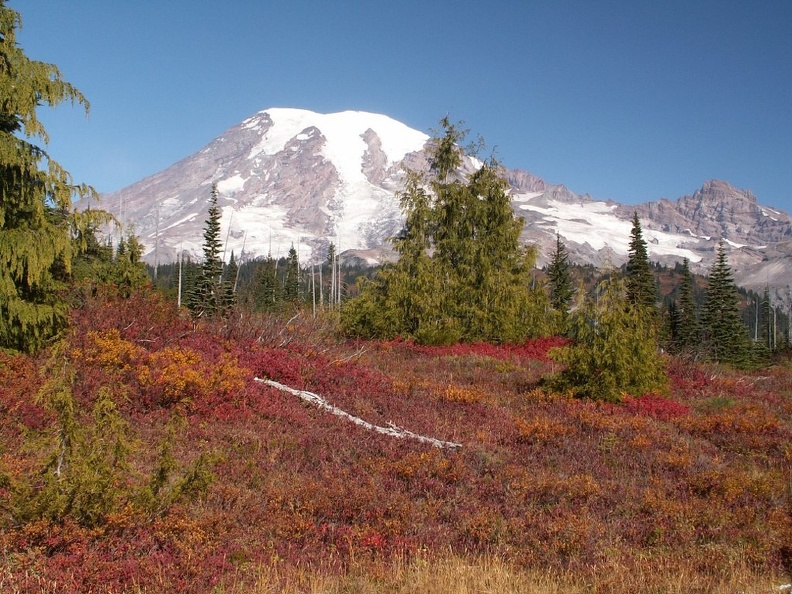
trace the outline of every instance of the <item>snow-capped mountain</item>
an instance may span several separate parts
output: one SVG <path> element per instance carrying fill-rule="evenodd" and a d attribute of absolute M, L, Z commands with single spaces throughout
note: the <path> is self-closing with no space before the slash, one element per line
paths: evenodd
<path fill-rule="evenodd" d="M 404 183 L 404 169 L 425 167 L 423 150 L 430 137 L 386 116 L 352 111 L 324 115 L 305 110 L 276 108 L 262 111 L 233 127 L 198 152 L 159 173 L 103 198 L 98 206 L 113 213 L 147 245 L 147 261 L 173 262 L 179 253 L 201 258 L 202 235 L 212 184 L 217 183 L 227 257 L 232 252 L 244 260 L 267 255 L 282 256 L 294 244 L 302 262 L 322 260 L 331 241 L 345 254 L 376 263 L 390 256 L 388 239 L 397 233 L 403 221 L 397 193 Z M 686 258 L 703 273 L 711 264 L 718 239 L 724 238 L 732 247 L 730 258 L 738 280 L 747 286 L 792 285 L 792 219 L 787 213 L 760 205 L 750 192 L 738 190 L 721 181 L 708 182 L 691 196 L 634 206 L 593 200 L 589 195 L 575 195 L 562 185 L 552 185 L 523 170 L 507 171 L 516 213 L 526 221 L 522 239 L 539 247 L 541 264 L 548 259 L 558 232 L 577 262 L 616 266 L 626 259 L 633 212 L 638 211 L 651 259 L 671 263 Z"/>

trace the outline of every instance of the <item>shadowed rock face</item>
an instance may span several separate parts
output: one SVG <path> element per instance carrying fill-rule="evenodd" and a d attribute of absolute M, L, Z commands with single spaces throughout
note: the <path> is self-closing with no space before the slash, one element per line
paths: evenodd
<path fill-rule="evenodd" d="M 263 111 L 225 132 L 202 149 L 165 170 L 104 198 L 98 206 L 113 213 L 145 243 L 147 261 L 172 262 L 180 251 L 200 260 L 203 228 L 212 184 L 217 182 L 226 250 L 246 260 L 271 254 L 284 255 L 292 243 L 298 247 L 302 261 L 321 261 L 330 241 L 349 254 L 374 264 L 392 257 L 389 238 L 399 232 L 403 218 L 397 193 L 403 188 L 405 169 L 425 170 L 428 162 L 423 150 L 427 137 L 389 119 L 375 114 L 321 114 L 287 109 L 291 127 L 283 125 L 283 109 Z M 729 257 L 738 282 L 753 287 L 792 284 L 792 220 L 788 214 L 759 204 L 752 192 L 737 189 L 722 181 L 709 181 L 692 194 L 673 201 L 664 199 L 635 206 L 598 202 L 587 195 L 576 195 L 563 185 L 551 185 L 527 171 L 506 170 L 516 213 L 526 221 L 521 240 L 538 248 L 540 266 L 545 263 L 554 249 L 556 232 L 560 233 L 574 262 L 619 265 L 626 259 L 627 223 L 637 211 L 647 236 L 650 259 L 670 264 L 690 255 L 695 271 L 706 272 L 713 261 L 716 242 L 724 237 L 732 247 Z M 324 126 L 334 115 L 345 115 L 344 125 Z M 475 161 L 466 159 L 462 174 L 474 171 Z M 395 145 L 403 147 L 398 159 L 392 160 L 395 129 Z M 404 130 L 413 135 L 405 142 Z M 78 204 L 78 209 L 98 205 Z"/>
<path fill-rule="evenodd" d="M 692 195 L 684 196 L 674 202 L 662 200 L 635 207 L 623 207 L 619 212 L 623 214 L 630 210 L 636 210 L 641 217 L 663 225 L 669 230 L 680 232 L 688 231 L 695 235 L 728 239 L 735 243 L 760 245 L 777 242 L 792 238 L 792 219 L 785 213 L 759 205 L 756 198 L 750 191 L 736 189 L 719 179 L 707 182 Z"/>

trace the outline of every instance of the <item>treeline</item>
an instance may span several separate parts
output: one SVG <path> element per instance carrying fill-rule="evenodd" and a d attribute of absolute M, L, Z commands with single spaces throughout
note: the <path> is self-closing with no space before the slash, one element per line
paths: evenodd
<path fill-rule="evenodd" d="M 398 260 L 366 273 L 361 268 L 341 267 L 333 245 L 322 264 L 303 267 L 293 246 L 286 258 L 265 258 L 239 265 L 233 253 L 227 264 L 222 261 L 216 187 L 212 193 L 204 237 L 204 258 L 200 264 L 187 260 L 157 271 L 157 286 L 175 295 L 197 318 L 228 314 L 234 307 L 258 313 L 309 306 L 315 315 L 326 306 L 339 310 L 342 333 L 348 336 L 371 339 L 408 338 L 424 344 L 448 344 L 461 341 L 518 342 L 534 337 L 558 334 L 571 338 L 571 344 L 557 354 L 566 367 L 554 381 L 555 387 L 582 396 L 618 400 L 623 393 L 639 394 L 664 388 L 662 351 L 748 368 L 766 365 L 772 352 L 789 343 L 789 318 L 771 303 L 769 290 L 760 298 L 739 289 L 734 282 L 723 240 L 719 243 L 716 260 L 705 283 L 695 281 L 686 259 L 670 272 L 650 262 L 638 214 L 633 217 L 627 264 L 604 272 L 575 268 L 559 235 L 549 265 L 538 274 L 534 247 L 524 247 L 519 239 L 524 222 L 515 216 L 501 169 L 494 160 L 486 161 L 470 175 L 460 173 L 465 152 L 460 148 L 465 133 L 444 118 L 441 135 L 431 142 L 428 171 L 409 171 L 400 198 L 405 217 L 404 229 L 392 241 Z"/>

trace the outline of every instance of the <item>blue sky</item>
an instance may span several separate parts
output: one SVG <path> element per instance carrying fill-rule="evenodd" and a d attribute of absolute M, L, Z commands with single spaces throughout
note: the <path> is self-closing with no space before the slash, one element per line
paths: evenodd
<path fill-rule="evenodd" d="M 376 0 L 183 0 L 8 0 L 7 5 L 21 13 L 24 24 L 18 40 L 30 58 L 54 63 L 91 101 L 90 117 L 67 105 L 41 113 L 52 139 L 48 151 L 80 181 L 94 185 L 100 192 L 113 191 L 159 171 L 194 152 L 248 116 L 268 107 L 298 107 L 326 113 L 350 109 L 384 113 L 428 134 L 442 116 L 463 121 L 473 135 L 481 135 L 505 166 L 529 171 L 552 183 L 563 183 L 575 192 L 631 204 L 693 193 L 706 179 L 722 179 L 755 193 L 761 203 L 792 212 L 792 2 L 786 0 L 627 0 L 535 1 L 527 0 L 403 0 L 387 2 Z"/>

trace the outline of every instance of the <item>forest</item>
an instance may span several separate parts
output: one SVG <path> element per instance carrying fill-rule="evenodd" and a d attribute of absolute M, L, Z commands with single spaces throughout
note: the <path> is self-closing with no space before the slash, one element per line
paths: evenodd
<path fill-rule="evenodd" d="M 72 210 L 73 197 L 95 193 L 89 185 L 77 184 L 46 152 L 46 133 L 35 114 L 40 105 L 88 104 L 53 65 L 29 60 L 14 39 L 19 16 L 0 1 L 0 152 L 0 591 L 18 593 L 101 593 L 430 592 L 763 592 L 788 590 L 792 575 L 792 365 L 789 354 L 789 318 L 767 296 L 744 292 L 735 285 L 724 241 L 706 278 L 692 275 L 686 262 L 667 270 L 650 263 L 638 215 L 633 220 L 627 264 L 602 271 L 574 266 L 559 236 L 549 266 L 538 270 L 535 250 L 518 242 L 523 222 L 514 215 L 497 161 L 487 160 L 469 176 L 459 174 L 464 132 L 445 118 L 431 148 L 429 170 L 409 172 L 401 197 L 406 224 L 393 243 L 396 260 L 377 269 L 341 265 L 333 249 L 321 263 L 301 264 L 294 249 L 286 259 L 239 263 L 223 256 L 216 188 L 208 195 L 202 259 L 146 270 L 140 239 L 115 224 L 109 212 Z"/>

